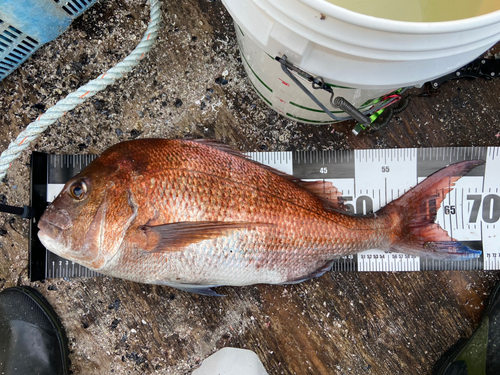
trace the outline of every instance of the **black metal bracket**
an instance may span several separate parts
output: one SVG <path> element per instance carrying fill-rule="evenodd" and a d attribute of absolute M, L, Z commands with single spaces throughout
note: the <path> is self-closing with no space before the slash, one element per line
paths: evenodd
<path fill-rule="evenodd" d="M 429 82 L 430 87 L 435 90 L 441 85 L 446 82 L 451 80 L 463 78 L 480 78 L 491 79 L 500 76 L 500 59 L 482 58 L 482 57 L 473 61 L 459 69 L 453 72 L 438 78 Z"/>

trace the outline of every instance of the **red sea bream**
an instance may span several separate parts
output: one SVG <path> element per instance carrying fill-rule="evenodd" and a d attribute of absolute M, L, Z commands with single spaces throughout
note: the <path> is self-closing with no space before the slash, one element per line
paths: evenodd
<path fill-rule="evenodd" d="M 372 214 L 361 216 L 344 211 L 339 194 L 332 185 L 302 181 L 247 159 L 236 151 L 209 141 L 145 139 L 125 142 L 113 146 L 67 183 L 60 194 L 46 210 L 39 223 L 39 238 L 50 251 L 107 275 L 143 283 L 162 284 L 201 294 L 216 294 L 209 288 L 222 285 L 240 286 L 261 283 L 277 284 L 297 282 L 322 275 L 336 258 L 375 248 L 441 259 L 466 259 L 478 257 L 480 252 L 469 249 L 454 241 L 434 222 L 436 210 L 457 179 L 484 161 L 466 161 L 451 165 L 437 172 L 396 200 Z"/>

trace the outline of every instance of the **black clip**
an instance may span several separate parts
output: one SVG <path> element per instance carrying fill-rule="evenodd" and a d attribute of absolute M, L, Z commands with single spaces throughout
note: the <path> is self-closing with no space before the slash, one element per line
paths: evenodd
<path fill-rule="evenodd" d="M 347 118 L 341 118 L 336 116 L 328 109 L 308 90 L 301 83 L 290 71 L 293 71 L 311 82 L 313 89 L 323 89 L 331 94 L 330 100 L 330 104 L 341 109 L 353 118 L 359 122 L 367 125 L 371 122 L 370 118 L 365 115 L 356 108 L 343 97 L 337 97 L 333 101 L 334 93 L 332 88 L 325 83 L 322 77 L 315 77 L 296 66 L 288 62 L 285 54 L 281 57 L 278 56 L 274 59 L 281 63 L 282 69 L 293 82 L 312 100 L 333 119 L 337 121 L 344 121 L 349 119 Z"/>
<path fill-rule="evenodd" d="M 35 217 L 35 212 L 31 207 L 24 205 L 23 207 L 19 207 L 11 206 L 3 204 L 0 204 L 0 212 L 3 212 L 17 215 L 21 216 L 21 218 L 31 219 L 31 218 Z"/>

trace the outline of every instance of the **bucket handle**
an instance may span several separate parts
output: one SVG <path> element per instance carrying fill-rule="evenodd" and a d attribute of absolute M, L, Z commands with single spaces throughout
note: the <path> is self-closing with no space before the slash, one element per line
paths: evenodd
<path fill-rule="evenodd" d="M 281 68 L 290 79 L 312 100 L 333 119 L 337 121 L 345 121 L 347 118 L 341 118 L 336 116 L 329 110 L 292 74 L 291 70 L 296 72 L 312 83 L 313 89 L 323 89 L 331 94 L 330 102 L 332 106 L 337 107 L 348 114 L 354 119 L 360 123 L 367 126 L 371 124 L 371 120 L 347 100 L 344 97 L 337 96 L 333 101 L 334 93 L 331 87 L 325 84 L 322 77 L 314 77 L 300 68 L 288 62 L 285 54 L 281 57 L 277 56 L 275 59 L 281 64 Z"/>

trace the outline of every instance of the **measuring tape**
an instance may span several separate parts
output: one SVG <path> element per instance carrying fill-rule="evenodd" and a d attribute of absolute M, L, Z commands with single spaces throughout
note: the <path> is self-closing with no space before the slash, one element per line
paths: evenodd
<path fill-rule="evenodd" d="M 410 255 L 377 250 L 370 250 L 336 260 L 333 265 L 333 271 L 413 271 L 436 270 L 500 270 L 500 147 L 454 148 L 389 149 L 287 152 L 257 152 L 247 153 L 249 158 L 304 180 L 322 180 L 330 182 L 341 191 L 346 205 L 350 211 L 359 214 L 372 213 L 400 196 L 431 174 L 448 165 L 464 160 L 481 159 L 486 161 L 485 165 L 476 168 L 457 182 L 452 192 L 444 199 L 438 212 L 436 222 L 454 238 L 472 249 L 484 251 L 481 257 L 465 261 L 445 261 L 431 260 Z M 32 207 L 44 207 L 57 196 L 67 180 L 79 172 L 94 159 L 96 155 L 49 155 L 33 152 L 32 167 Z M 98 274 L 70 261 L 66 260 L 45 250 L 36 236 L 36 223 L 32 222 L 30 248 L 30 276 L 32 280 L 57 277 L 94 276 Z"/>

